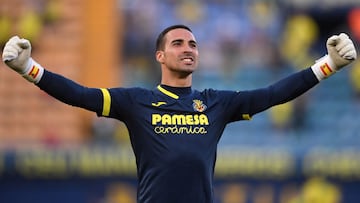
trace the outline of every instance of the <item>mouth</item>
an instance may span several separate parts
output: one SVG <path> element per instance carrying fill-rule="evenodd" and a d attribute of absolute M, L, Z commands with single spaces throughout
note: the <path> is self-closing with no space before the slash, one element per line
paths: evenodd
<path fill-rule="evenodd" d="M 182 61 L 186 63 L 187 64 L 192 64 L 194 61 L 194 57 L 190 56 L 185 56 L 187 57 L 182 57 L 181 60 Z"/>

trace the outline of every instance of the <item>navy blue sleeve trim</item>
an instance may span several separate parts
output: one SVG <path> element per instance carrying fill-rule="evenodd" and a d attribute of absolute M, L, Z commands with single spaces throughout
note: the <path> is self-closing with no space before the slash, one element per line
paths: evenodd
<path fill-rule="evenodd" d="M 55 73 L 45 70 L 43 75 L 37 86 L 48 94 L 62 102 L 74 106 L 83 108 L 92 111 L 96 112 L 101 114 L 103 105 L 103 97 L 100 89 L 96 88 L 89 88 L 78 84 L 73 81 Z"/>

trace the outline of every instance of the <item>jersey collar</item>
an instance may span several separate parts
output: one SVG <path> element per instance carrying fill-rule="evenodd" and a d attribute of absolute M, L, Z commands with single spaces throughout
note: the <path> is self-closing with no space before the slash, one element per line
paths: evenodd
<path fill-rule="evenodd" d="M 158 85 L 157 88 L 160 92 L 170 97 L 175 99 L 179 99 L 180 96 L 184 96 L 190 94 L 192 90 L 191 91 L 191 87 L 173 87 L 165 85 Z"/>

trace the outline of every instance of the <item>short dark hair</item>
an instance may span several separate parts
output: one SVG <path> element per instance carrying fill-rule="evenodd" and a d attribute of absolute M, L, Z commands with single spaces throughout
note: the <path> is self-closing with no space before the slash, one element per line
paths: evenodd
<path fill-rule="evenodd" d="M 178 25 L 173 25 L 166 28 L 159 34 L 157 39 L 156 42 L 156 51 L 164 49 L 164 38 L 167 33 L 172 30 L 180 28 L 183 29 L 185 29 L 191 32 L 192 34 L 192 31 L 188 26 L 180 24 L 176 24 Z"/>

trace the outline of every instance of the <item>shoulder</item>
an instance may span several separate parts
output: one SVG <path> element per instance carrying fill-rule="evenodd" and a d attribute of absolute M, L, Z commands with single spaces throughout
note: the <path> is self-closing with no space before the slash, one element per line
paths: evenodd
<path fill-rule="evenodd" d="M 154 97 L 154 91 L 149 89 L 138 87 L 132 87 L 128 88 L 124 87 L 120 87 L 116 88 L 110 88 L 108 89 L 110 93 L 112 99 L 117 100 L 125 101 L 130 101 L 134 102 L 136 101 L 141 103 L 149 100 L 149 99 Z"/>
<path fill-rule="evenodd" d="M 123 87 L 118 87 L 116 88 L 111 88 L 107 89 L 112 93 L 110 94 L 116 94 L 114 95 L 121 94 L 136 95 L 143 94 L 147 94 L 145 95 L 151 94 L 154 92 L 151 90 L 139 87 L 129 87 L 131 88 Z"/>
<path fill-rule="evenodd" d="M 219 90 L 213 89 L 209 88 L 211 89 L 205 89 L 201 91 L 198 92 L 199 96 L 198 97 L 205 101 L 210 106 L 218 104 L 221 104 L 226 105 L 236 100 L 237 101 L 239 97 L 236 95 L 239 95 L 238 92 L 229 90 Z"/>
<path fill-rule="evenodd" d="M 224 97 L 233 96 L 239 93 L 240 92 L 229 90 L 218 90 L 210 88 L 206 89 L 205 89 L 201 91 L 198 91 L 198 93 L 204 96 L 211 97 Z"/>

